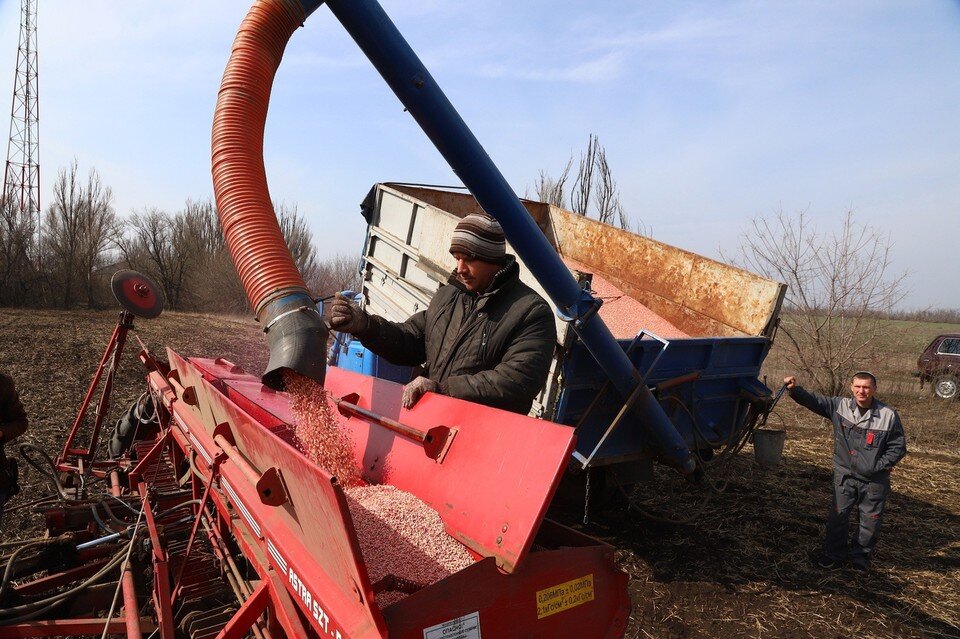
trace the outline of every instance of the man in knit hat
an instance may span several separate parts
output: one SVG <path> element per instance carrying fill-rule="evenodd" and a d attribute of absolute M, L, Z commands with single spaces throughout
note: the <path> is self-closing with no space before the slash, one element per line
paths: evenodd
<path fill-rule="evenodd" d="M 365 312 L 353 301 L 338 295 L 332 304 L 331 324 L 334 329 L 356 335 L 364 346 L 396 365 L 422 366 L 422 373 L 405 387 L 403 401 L 404 407 L 412 407 L 425 392 L 439 393 L 523 414 L 527 413 L 546 379 L 556 342 L 556 331 L 552 310 L 545 300 L 519 280 L 519 266 L 514 256 L 506 254 L 503 230 L 495 219 L 485 214 L 470 214 L 458 223 L 451 239 L 450 252 L 457 264 L 447 283 L 437 291 L 427 309 L 415 314 L 405 322 L 397 323 Z"/>

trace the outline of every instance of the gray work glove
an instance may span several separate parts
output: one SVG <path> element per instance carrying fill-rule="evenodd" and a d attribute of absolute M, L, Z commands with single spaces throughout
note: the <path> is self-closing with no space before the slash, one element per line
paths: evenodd
<path fill-rule="evenodd" d="M 357 303 L 345 297 L 341 294 L 337 293 L 331 306 L 330 317 L 330 321 L 331 327 L 335 330 L 355 335 L 364 331 L 368 328 L 370 320 L 368 314 L 360 308 Z"/>
<path fill-rule="evenodd" d="M 439 392 L 439 387 L 437 383 L 421 375 L 409 383 L 405 386 L 402 399 L 403 407 L 409 409 L 417 402 L 424 393 L 429 392 Z"/>

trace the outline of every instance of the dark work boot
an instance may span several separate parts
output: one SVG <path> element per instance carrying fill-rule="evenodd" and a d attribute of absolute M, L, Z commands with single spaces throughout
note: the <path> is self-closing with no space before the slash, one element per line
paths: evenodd
<path fill-rule="evenodd" d="M 862 571 L 869 571 L 869 558 L 862 556 L 853 556 L 850 561 L 852 566 L 855 570 Z"/>

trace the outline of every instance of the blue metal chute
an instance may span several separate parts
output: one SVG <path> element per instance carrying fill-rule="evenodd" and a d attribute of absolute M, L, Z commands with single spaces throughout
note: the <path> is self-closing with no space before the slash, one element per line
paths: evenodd
<path fill-rule="evenodd" d="M 658 445 L 661 457 L 686 473 L 694 472 L 696 464 L 688 446 L 651 393 L 626 354 L 596 312 L 600 302 L 580 288 L 493 162 L 393 23 L 375 0 L 329 0 L 325 3 L 359 46 L 485 211 L 497 218 L 510 242 L 562 314 L 572 322 L 577 334 L 622 397 L 633 397 L 633 410 Z"/>

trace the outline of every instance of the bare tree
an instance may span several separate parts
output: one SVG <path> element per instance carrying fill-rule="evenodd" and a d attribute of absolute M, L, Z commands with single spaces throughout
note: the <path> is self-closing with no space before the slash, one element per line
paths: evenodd
<path fill-rule="evenodd" d="M 35 248 L 34 219 L 21 205 L 18 197 L 12 192 L 0 203 L 0 305 L 25 305 L 31 302 L 35 304 L 40 301 L 40 293 L 37 289 L 37 270 L 33 257 L 37 252 Z"/>
<path fill-rule="evenodd" d="M 131 264 L 138 263 L 144 271 L 154 275 L 164 289 L 170 307 L 213 312 L 246 313 L 251 310 L 243 287 L 228 249 L 216 208 L 211 200 L 198 201 L 187 200 L 185 207 L 172 216 L 158 211 L 133 216 L 129 222 L 134 231 L 128 235 L 124 250 Z M 317 279 L 319 270 L 312 234 L 296 206 L 281 203 L 274 206 L 280 228 L 291 255 L 306 283 Z"/>
<path fill-rule="evenodd" d="M 566 166 L 558 178 L 554 179 L 541 169 L 535 186 L 536 194 L 539 201 L 551 204 L 562 208 L 566 206 L 566 198 L 565 187 L 572 165 L 572 157 L 568 159 Z"/>
<path fill-rule="evenodd" d="M 316 276 L 318 266 L 312 233 L 309 229 L 304 218 L 299 215 L 297 204 L 289 205 L 281 203 L 274 206 L 280 228 L 292 258 L 305 282 L 309 281 Z"/>
<path fill-rule="evenodd" d="M 115 215 L 112 205 L 112 190 L 102 182 L 95 169 L 91 169 L 85 187 L 78 176 L 78 164 L 75 159 L 69 166 L 59 171 L 53 187 L 53 199 L 46 212 L 46 221 L 42 237 L 44 269 L 51 290 L 56 292 L 55 303 L 64 308 L 71 307 L 83 299 L 91 306 L 95 306 L 95 281 L 110 246 L 115 224 Z"/>
<path fill-rule="evenodd" d="M 598 172 L 598 181 L 595 198 L 597 218 L 601 222 L 610 224 L 614 221 L 619 221 L 622 225 L 626 217 L 620 201 L 617 185 L 607 160 L 605 149 L 600 148 L 596 160 Z"/>
<path fill-rule="evenodd" d="M 245 313 L 250 311 L 246 295 L 229 252 L 217 212 L 212 200 L 193 201 L 188 199 L 183 210 L 177 214 L 184 228 L 183 240 L 189 248 L 190 268 L 185 281 L 185 291 L 183 298 L 193 309 L 210 312 Z"/>
<path fill-rule="evenodd" d="M 593 217 L 606 224 L 617 224 L 622 229 L 642 235 L 649 235 L 649 229 L 639 220 L 633 224 L 623 208 L 618 187 L 606 155 L 606 151 L 595 134 L 590 134 L 587 146 L 580 158 L 577 175 L 573 185 L 570 197 L 570 208 L 574 212 L 587 217 Z M 535 187 L 539 200 L 561 207 L 565 207 L 565 196 L 564 189 L 572 164 L 572 156 L 559 179 L 554 180 L 542 169 Z"/>
<path fill-rule="evenodd" d="M 620 228 L 635 234 L 647 237 L 652 237 L 652 227 L 644 223 L 642 219 L 632 220 L 626 214 L 621 203 L 618 199 L 614 204 L 613 209 Z"/>
<path fill-rule="evenodd" d="M 183 309 L 187 301 L 188 274 L 193 272 L 193 277 L 201 277 L 202 271 L 191 268 L 191 249 L 187 223 L 183 214 L 173 215 L 158 209 L 149 209 L 133 215 L 127 221 L 127 233 L 118 240 L 118 245 L 129 267 L 144 272 L 154 278 L 163 291 L 167 306 L 173 310 Z"/>
<path fill-rule="evenodd" d="M 188 232 L 188 239 L 192 249 L 200 256 L 214 255 L 226 250 L 226 241 L 222 231 L 216 209 L 213 203 L 210 199 L 199 201 L 188 199 L 183 210 L 178 214 L 183 216 Z"/>
<path fill-rule="evenodd" d="M 87 305 L 92 308 L 97 307 L 99 303 L 97 292 L 100 288 L 99 284 L 103 278 L 98 277 L 106 262 L 110 247 L 115 244 L 115 240 L 118 230 L 115 212 L 112 205 L 112 191 L 110 187 L 103 184 L 96 170 L 91 170 L 82 197 L 83 212 L 81 223 L 81 240 L 79 249 L 79 261 L 86 291 Z"/>
<path fill-rule="evenodd" d="M 359 279 L 358 267 L 359 263 L 359 257 L 339 254 L 329 258 L 319 261 L 315 277 L 307 283 L 317 297 L 325 297 L 339 291 L 348 290 L 357 290 Z"/>
<path fill-rule="evenodd" d="M 60 169 L 53 187 L 53 199 L 46 212 L 46 221 L 42 243 L 46 270 L 50 280 L 51 288 L 59 292 L 57 303 L 64 308 L 71 306 L 77 284 L 77 268 L 80 257 L 80 237 L 83 202 L 82 186 L 79 182 L 77 161 L 73 160 L 69 167 Z"/>
<path fill-rule="evenodd" d="M 571 209 L 580 215 L 588 216 L 591 202 L 594 183 L 594 172 L 597 165 L 597 159 L 599 151 L 599 142 L 597 136 L 590 134 L 586 150 L 581 155 L 577 176 L 572 188 L 571 199 Z"/>
<path fill-rule="evenodd" d="M 831 233 L 817 233 L 804 212 L 789 216 L 781 211 L 774 216 L 754 218 L 741 239 L 738 260 L 744 267 L 789 285 L 780 330 L 786 338 L 788 364 L 809 379 L 812 386 L 826 393 L 840 393 L 845 387 L 852 371 L 870 367 L 879 361 L 878 339 L 889 326 L 878 318 L 900 302 L 906 293 L 904 286 L 905 274 L 892 273 L 891 239 L 871 226 L 857 223 L 851 210 L 846 213 L 838 230 Z"/>

